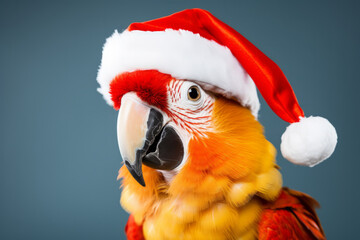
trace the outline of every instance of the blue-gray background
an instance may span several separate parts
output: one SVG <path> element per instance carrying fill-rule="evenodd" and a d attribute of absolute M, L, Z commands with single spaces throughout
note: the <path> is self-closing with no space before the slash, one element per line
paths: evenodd
<path fill-rule="evenodd" d="M 96 91 L 97 85 L 95 80 L 104 41 L 115 29 L 124 30 L 131 22 L 151 20 L 187 8 L 200 7 L 208 10 L 243 34 L 278 64 L 288 77 L 306 114 L 327 117 L 337 129 L 339 141 L 336 151 L 329 160 L 313 168 L 300 167 L 290 164 L 279 155 L 277 159 L 282 169 L 285 185 L 310 194 L 320 202 L 322 207 L 318 212 L 328 239 L 359 239 L 359 156 L 359 117 L 360 13 L 360 5 L 355 1 L 252 1 L 248 0 L 220 1 L 198 1 L 187 1 L 97 1 L 57 1 L 1 1 L 0 8 L 0 195 L 0 239 L 124 239 L 123 230 L 128 215 L 119 206 L 119 183 L 116 179 L 121 162 L 117 144 L 115 127 L 117 112 L 107 105 Z M 287 124 L 278 118 L 262 100 L 260 120 L 265 127 L 267 137 L 279 149 L 280 138 Z"/>

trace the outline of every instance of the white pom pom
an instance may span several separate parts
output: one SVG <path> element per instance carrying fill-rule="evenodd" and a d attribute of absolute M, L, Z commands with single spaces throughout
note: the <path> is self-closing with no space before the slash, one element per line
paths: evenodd
<path fill-rule="evenodd" d="M 337 134 L 335 129 L 331 123 L 327 119 L 320 117 L 313 117 L 311 116 L 307 118 L 301 118 L 299 122 L 293 123 L 289 126 L 287 128 L 281 138 L 281 151 L 284 158 L 295 164 L 313 167 L 328 158 L 334 152 L 337 141 Z"/>

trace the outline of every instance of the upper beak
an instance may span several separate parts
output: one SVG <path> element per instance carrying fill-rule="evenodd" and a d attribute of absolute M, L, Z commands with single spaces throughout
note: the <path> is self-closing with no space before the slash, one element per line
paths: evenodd
<path fill-rule="evenodd" d="M 119 111 L 117 126 L 118 143 L 123 160 L 130 173 L 143 187 L 145 183 L 142 172 L 142 161 L 151 145 L 155 141 L 155 137 L 160 133 L 164 123 L 164 118 L 161 112 L 147 105 L 138 98 L 135 93 L 127 93 L 122 98 L 121 107 Z"/>

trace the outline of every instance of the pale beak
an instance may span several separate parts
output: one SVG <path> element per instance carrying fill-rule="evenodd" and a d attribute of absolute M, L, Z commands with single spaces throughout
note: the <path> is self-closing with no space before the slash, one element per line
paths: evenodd
<path fill-rule="evenodd" d="M 138 183 L 145 187 L 145 182 L 143 177 L 142 168 L 143 163 L 148 166 L 157 169 L 171 170 L 180 164 L 184 154 L 184 151 L 181 139 L 173 127 L 166 125 L 165 116 L 162 112 L 148 105 L 139 99 L 135 93 L 127 93 L 122 97 L 117 124 L 117 131 L 119 148 L 125 165 Z"/>

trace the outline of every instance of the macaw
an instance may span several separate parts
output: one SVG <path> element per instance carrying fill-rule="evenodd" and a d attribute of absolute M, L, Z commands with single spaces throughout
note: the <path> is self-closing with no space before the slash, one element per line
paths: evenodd
<path fill-rule="evenodd" d="M 178 79 L 154 70 L 144 70 L 120 75 L 111 84 L 110 89 L 115 108 L 120 108 L 117 125 L 119 147 L 125 164 L 119 171 L 119 178 L 122 182 L 121 204 L 131 215 L 125 229 L 128 239 L 138 240 L 143 239 L 257 239 L 324 239 L 324 234 L 314 208 L 318 206 L 317 202 L 307 195 L 282 187 L 282 178 L 275 160 L 275 147 L 264 137 L 263 128 L 248 109 L 232 101 L 204 90 L 195 82 Z"/>
<path fill-rule="evenodd" d="M 142 23 L 133 23 L 121 34 L 116 31 L 105 43 L 97 80 L 100 85 L 99 91 L 108 103 L 118 110 L 117 129 L 118 143 L 123 163 L 118 176 L 122 183 L 121 205 L 130 215 L 125 230 L 128 240 L 197 239 L 243 239 L 326 239 L 315 209 L 319 204 L 306 194 L 283 187 L 281 174 L 277 165 L 275 147 L 265 138 L 263 128 L 257 117 L 259 106 L 256 87 L 273 111 L 290 125 L 282 136 L 281 151 L 284 157 L 296 164 L 314 166 L 329 157 L 335 149 L 337 138 L 335 129 L 326 119 L 319 117 L 305 117 L 286 78 L 278 66 L 240 34 L 207 11 L 200 9 L 189 9 L 166 17 Z"/>

